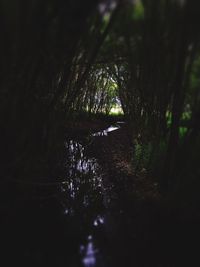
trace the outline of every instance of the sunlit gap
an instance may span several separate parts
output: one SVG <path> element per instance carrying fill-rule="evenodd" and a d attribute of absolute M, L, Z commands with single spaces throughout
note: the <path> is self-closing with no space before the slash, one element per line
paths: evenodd
<path fill-rule="evenodd" d="M 114 90 L 115 92 L 115 96 L 113 97 L 112 106 L 110 110 L 110 113 L 108 114 L 114 114 L 112 115 L 119 114 L 124 114 L 123 111 L 120 99 L 118 95 L 118 87 L 116 81 L 110 76 L 109 78 L 113 85 Z"/>

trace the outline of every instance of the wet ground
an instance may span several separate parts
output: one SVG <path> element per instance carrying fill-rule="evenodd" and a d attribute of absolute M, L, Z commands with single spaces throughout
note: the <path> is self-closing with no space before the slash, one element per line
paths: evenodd
<path fill-rule="evenodd" d="M 52 266 L 59 267 L 63 266 L 76 267 L 80 266 L 87 267 L 147 266 L 182 266 L 187 262 L 183 256 L 187 252 L 190 264 L 193 259 L 187 246 L 193 246 L 194 237 L 197 233 L 197 222 L 181 222 L 174 213 L 170 214 L 157 203 L 146 200 L 139 202 L 134 197 L 134 187 L 130 181 L 129 177 L 109 177 L 111 174 L 105 170 L 93 151 L 96 138 L 106 138 L 115 131 L 120 131 L 120 127 L 124 127 L 122 121 L 106 129 L 81 138 L 73 137 L 67 137 L 64 145 L 65 155 L 62 175 L 52 181 L 23 182 L 17 181 L 7 184 L 0 211 L 2 216 L 1 239 L 3 250 L 1 266 Z M 195 256 L 197 246 L 192 251 Z"/>

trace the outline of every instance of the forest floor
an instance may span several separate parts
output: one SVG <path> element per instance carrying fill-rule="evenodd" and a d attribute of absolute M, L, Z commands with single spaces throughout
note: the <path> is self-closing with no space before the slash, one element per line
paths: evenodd
<path fill-rule="evenodd" d="M 153 179 L 149 177 L 147 172 L 144 168 L 136 172 L 134 165 L 133 159 L 134 151 L 134 147 L 131 136 L 129 135 L 129 131 L 128 126 L 124 125 L 119 129 L 111 132 L 106 136 L 96 137 L 93 144 L 95 154 L 104 170 L 110 178 L 126 183 L 129 188 L 129 190 L 133 189 L 134 198 L 137 198 L 139 200 L 145 200 L 150 199 L 155 201 L 160 200 L 160 195 L 158 191 L 157 183 Z"/>

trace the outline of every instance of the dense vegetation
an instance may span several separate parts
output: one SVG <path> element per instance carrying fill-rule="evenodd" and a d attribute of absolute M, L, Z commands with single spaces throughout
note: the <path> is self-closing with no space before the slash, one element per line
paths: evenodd
<path fill-rule="evenodd" d="M 200 59 L 199 2 L 194 0 L 126 1 L 95 1 L 91 0 L 81 1 L 48 0 L 44 1 L 0 0 L 0 16 L 3 39 L 0 44 L 1 61 L 0 68 L 1 99 L 0 100 L 2 133 L 1 142 L 1 150 L 4 175 L 11 175 L 17 171 L 19 175 L 28 173 L 30 169 L 36 173 L 38 164 L 45 162 L 51 162 L 59 157 L 58 140 L 67 121 L 73 120 L 79 114 L 109 113 L 112 107 L 120 100 L 135 148 L 133 157 L 134 167 L 146 169 L 159 183 L 161 192 L 166 194 L 176 192 L 198 203 L 200 184 L 199 180 L 200 122 Z"/>

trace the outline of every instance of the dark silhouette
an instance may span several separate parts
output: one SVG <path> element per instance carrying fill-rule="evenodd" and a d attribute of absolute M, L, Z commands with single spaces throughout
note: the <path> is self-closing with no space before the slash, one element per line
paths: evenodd
<path fill-rule="evenodd" d="M 0 212 L 2 216 L 2 239 L 7 266 L 11 266 L 13 258 L 16 265 L 27 266 L 103 266 L 184 266 L 198 266 L 196 254 L 198 248 L 195 242 L 199 237 L 200 185 L 200 75 L 200 2 L 193 0 L 98 0 L 0 0 L 0 23 L 1 31 L 0 54 L 0 122 L 2 126 L 0 143 L 1 151 Z"/>

